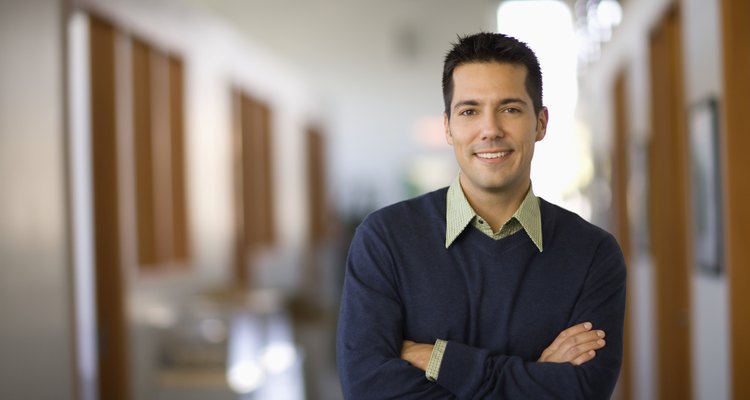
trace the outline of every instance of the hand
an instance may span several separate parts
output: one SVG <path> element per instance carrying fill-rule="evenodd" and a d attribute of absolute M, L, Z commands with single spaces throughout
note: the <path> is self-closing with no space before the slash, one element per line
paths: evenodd
<path fill-rule="evenodd" d="M 434 345 L 430 344 L 422 344 L 407 340 L 403 341 L 401 353 L 401 358 L 408 362 L 413 366 L 422 370 L 426 371 L 427 366 L 433 350 Z"/>
<path fill-rule="evenodd" d="M 551 345 L 544 350 L 538 361 L 539 362 L 552 362 L 563 363 L 568 362 L 578 366 L 594 358 L 596 354 L 596 350 L 603 348 L 605 344 L 604 338 L 605 332 L 601 330 L 592 330 L 592 324 L 588 321 L 569 328 L 561 332 Z"/>

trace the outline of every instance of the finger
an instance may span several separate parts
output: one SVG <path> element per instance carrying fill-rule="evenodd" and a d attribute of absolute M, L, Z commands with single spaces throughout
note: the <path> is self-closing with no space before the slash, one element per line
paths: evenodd
<path fill-rule="evenodd" d="M 584 353 L 579 356 L 575 359 L 571 361 L 571 365 L 572 364 L 576 366 L 579 366 L 593 359 L 596 355 L 596 351 L 595 350 L 591 350 L 589 351 Z"/>
<path fill-rule="evenodd" d="M 591 330 L 593 331 L 582 332 L 575 335 L 569 337 L 563 341 L 560 347 L 573 347 L 585 343 L 605 338 L 605 332 L 601 330 Z"/>
<path fill-rule="evenodd" d="M 557 354 L 561 345 L 567 340 L 580 334 L 591 330 L 592 326 L 591 322 L 583 322 L 563 330 L 555 339 L 542 353 L 539 360 L 543 361 L 555 359 L 555 361 L 561 362 L 558 359 L 561 353 Z M 565 346 L 564 351 L 568 350 L 571 345 L 570 343 L 569 345 Z"/>
<path fill-rule="evenodd" d="M 580 355 L 590 350 L 596 350 L 604 346 L 604 342 L 602 338 L 605 334 L 600 331 L 581 332 L 565 341 L 550 355 L 548 359 L 552 359 L 557 362 L 571 362 Z"/>
<path fill-rule="evenodd" d="M 539 361 L 544 361 L 548 359 L 550 355 L 554 350 L 552 348 L 548 347 L 542 353 L 539 358 Z"/>
<path fill-rule="evenodd" d="M 570 349 L 588 342 L 595 342 L 605 337 L 604 331 L 598 330 L 591 331 L 581 332 L 574 335 L 568 337 L 558 346 L 557 350 L 563 353 L 567 352 Z"/>
<path fill-rule="evenodd" d="M 563 358 L 567 361 L 573 361 L 582 355 L 584 355 L 591 351 L 595 351 L 600 349 L 604 347 L 606 343 L 603 339 L 597 339 L 599 340 L 587 342 L 577 346 L 571 348 L 564 354 Z"/>
<path fill-rule="evenodd" d="M 558 335 L 549 347 L 550 348 L 556 348 L 560 346 L 565 340 L 572 336 L 591 330 L 593 326 L 590 322 L 584 322 L 579 324 L 575 325 L 564 330 Z"/>

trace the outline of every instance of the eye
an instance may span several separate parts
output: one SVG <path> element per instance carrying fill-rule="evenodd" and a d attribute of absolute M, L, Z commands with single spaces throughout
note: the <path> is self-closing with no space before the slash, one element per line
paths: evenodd
<path fill-rule="evenodd" d="M 504 109 L 503 112 L 513 114 L 520 113 L 521 111 L 520 109 L 512 107 L 511 107 Z"/>
<path fill-rule="evenodd" d="M 466 116 L 471 116 L 476 115 L 476 111 L 472 109 L 467 109 L 460 112 L 459 115 Z"/>

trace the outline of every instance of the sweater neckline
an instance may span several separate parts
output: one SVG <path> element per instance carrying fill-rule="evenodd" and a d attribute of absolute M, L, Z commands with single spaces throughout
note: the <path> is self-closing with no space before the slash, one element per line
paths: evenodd
<path fill-rule="evenodd" d="M 454 245 L 464 241 L 473 246 L 488 254 L 497 255 L 511 251 L 521 246 L 527 245 L 536 252 L 539 251 L 524 229 L 521 230 L 507 237 L 500 239 L 494 239 L 481 232 L 475 227 L 469 226 L 458 237 Z"/>

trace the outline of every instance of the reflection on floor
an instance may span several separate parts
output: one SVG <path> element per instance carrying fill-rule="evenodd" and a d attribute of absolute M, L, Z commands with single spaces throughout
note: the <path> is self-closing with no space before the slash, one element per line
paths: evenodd
<path fill-rule="evenodd" d="M 184 308 L 178 322 L 164 329 L 158 329 L 154 346 L 158 355 L 158 364 L 152 381 L 147 384 L 151 389 L 141 392 L 142 397 L 161 400 L 186 399 L 278 400 L 333 399 L 341 398 L 333 359 L 334 349 L 335 313 L 310 310 L 310 303 L 300 299 L 284 299 L 277 293 L 271 291 L 243 292 L 232 291 L 204 296 Z"/>

